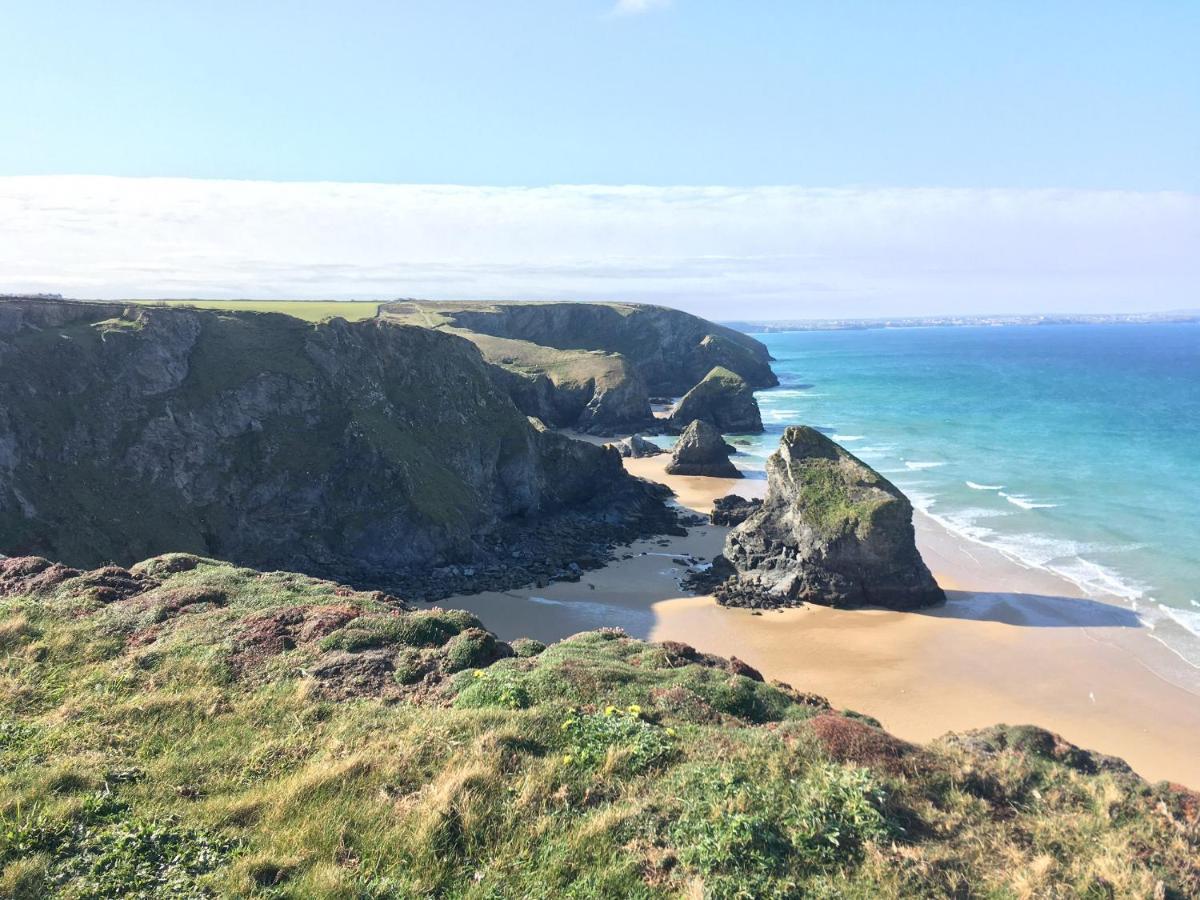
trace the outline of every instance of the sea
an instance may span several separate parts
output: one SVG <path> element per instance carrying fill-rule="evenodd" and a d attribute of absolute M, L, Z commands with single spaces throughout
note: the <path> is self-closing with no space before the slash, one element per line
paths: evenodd
<path fill-rule="evenodd" d="M 1022 566 L 1043 569 L 1069 579 L 1091 596 L 1133 608 L 1152 634 L 1192 665 L 1200 666 L 1200 323 L 1111 324 L 884 328 L 756 334 L 774 356 L 779 388 L 757 392 L 767 434 L 739 437 L 739 466 L 760 471 L 786 425 L 803 423 L 816 427 L 890 479 L 917 508 L 963 539 L 990 546 Z"/>

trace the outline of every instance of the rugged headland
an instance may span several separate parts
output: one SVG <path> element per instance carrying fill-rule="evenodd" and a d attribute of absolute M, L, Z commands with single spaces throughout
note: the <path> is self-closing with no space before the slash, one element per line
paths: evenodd
<path fill-rule="evenodd" d="M 167 550 L 219 555 L 246 565 L 293 569 L 396 590 L 413 598 L 569 576 L 606 559 L 612 542 L 677 528 L 659 488 L 626 475 L 616 452 L 554 433 L 518 410 L 474 345 L 454 335 L 379 319 L 309 323 L 285 315 L 45 300 L 6 300 L 0 307 L 0 552 L 44 554 L 74 565 L 129 562 Z"/>
<path fill-rule="evenodd" d="M 470 613 L 412 608 L 395 598 L 286 572 L 264 573 L 186 554 L 172 554 L 86 572 L 30 557 L 0 560 L 0 894 L 11 897 L 245 897 L 811 896 L 834 897 L 995 896 L 1191 897 L 1200 892 L 1200 797 L 1174 785 L 1148 785 L 1118 760 L 1081 749 L 1039 728 L 1002 726 L 944 737 L 925 746 L 900 741 L 863 716 L 833 709 L 824 699 L 763 678 L 743 662 L 711 656 L 682 643 L 645 643 L 610 629 L 583 633 L 557 644 L 497 640 Z"/>
<path fill-rule="evenodd" d="M 618 434 L 660 427 L 651 413 L 650 399 L 679 397 L 694 388 L 718 367 L 756 389 L 778 385 L 765 346 L 745 334 L 674 309 L 646 305 L 611 303 L 464 303 L 407 301 L 382 305 L 380 315 L 393 320 L 454 333 L 475 343 L 486 359 L 507 373 L 507 384 L 515 402 L 524 411 L 554 426 L 573 427 L 599 434 Z"/>
<path fill-rule="evenodd" d="M 638 438 L 623 443 L 628 466 L 648 477 L 677 465 L 719 466 L 718 472 L 669 476 L 681 502 L 737 473 L 716 420 L 732 411 L 746 424 L 748 389 L 775 382 L 762 345 L 675 311 L 617 304 L 397 305 L 380 317 L 315 323 L 270 313 L 42 300 L 0 300 L 0 554 L 0 664 L 0 897 L 758 897 L 1065 896 L 1185 898 L 1200 894 L 1200 795 L 1172 783 L 1148 784 L 1123 763 L 1030 725 L 960 730 L 924 744 L 897 739 L 875 720 L 763 675 L 753 665 L 675 640 L 644 642 L 610 627 L 523 640 L 488 603 L 526 600 L 542 621 L 566 608 L 607 616 L 616 608 L 602 578 L 623 564 L 654 575 L 668 604 L 702 603 L 727 636 L 783 625 L 804 611 L 729 610 L 681 593 L 665 561 L 698 571 L 725 544 L 720 598 L 757 607 L 817 603 L 917 608 L 942 599 L 913 542 L 912 507 L 886 480 L 813 429 L 789 428 L 769 467 L 767 499 L 722 501 L 712 523 L 683 529 L 661 486 L 626 474 L 620 450 L 555 434 L 548 423 L 602 432 L 627 417 L 645 424 L 651 396 L 691 395 L 692 420 L 668 462 Z M 416 602 L 481 589 L 475 614 Z M 792 660 L 816 641 L 811 633 L 780 630 Z M 707 542 L 692 556 L 662 534 Z M 598 572 L 617 544 L 648 536 Z"/>

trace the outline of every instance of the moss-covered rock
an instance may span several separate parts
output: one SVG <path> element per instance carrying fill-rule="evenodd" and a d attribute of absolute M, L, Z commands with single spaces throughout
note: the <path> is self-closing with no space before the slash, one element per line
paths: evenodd
<path fill-rule="evenodd" d="M 713 368 L 704 378 L 684 395 L 673 408 L 670 417 L 671 426 L 681 430 L 694 420 L 701 420 L 713 425 L 719 432 L 741 434 L 760 433 L 764 430 L 758 405 L 750 385 L 739 375 L 723 367 L 718 366 Z"/>
<path fill-rule="evenodd" d="M 945 598 L 916 549 L 911 504 L 890 482 L 817 430 L 803 425 L 786 428 L 778 450 L 767 460 L 768 489 L 765 501 L 730 533 L 715 572 L 721 574 L 731 566 L 735 573 L 715 590 L 719 601 L 728 605 L 773 606 L 806 602 L 843 607 L 876 606 L 897 609 L 914 609 L 943 602 Z"/>

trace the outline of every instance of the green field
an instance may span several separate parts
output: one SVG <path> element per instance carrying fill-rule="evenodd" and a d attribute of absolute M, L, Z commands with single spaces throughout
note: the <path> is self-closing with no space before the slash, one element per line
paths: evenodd
<path fill-rule="evenodd" d="M 135 300 L 130 302 L 149 304 L 164 304 L 233 311 L 278 312 L 309 321 L 318 321 L 337 316 L 353 321 L 371 318 L 377 314 L 379 303 L 367 301 L 304 301 L 282 300 Z"/>

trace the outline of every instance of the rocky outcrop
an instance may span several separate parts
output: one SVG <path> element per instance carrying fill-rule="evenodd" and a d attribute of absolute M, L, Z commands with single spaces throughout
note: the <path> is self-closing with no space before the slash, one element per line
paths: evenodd
<path fill-rule="evenodd" d="M 655 424 L 649 409 L 649 396 L 681 396 L 718 366 L 738 374 L 752 389 L 778 385 L 766 347 L 749 336 L 680 311 L 657 306 L 611 303 L 469 303 L 408 301 L 382 305 L 381 315 L 403 323 L 450 331 L 475 342 L 488 361 L 509 371 L 518 380 L 510 381 L 515 402 L 526 412 L 554 425 L 580 427 L 598 434 L 646 430 Z"/>
<path fill-rule="evenodd" d="M 718 498 L 714 501 L 710 518 L 711 524 L 729 527 L 734 527 L 740 524 L 762 506 L 762 500 L 754 499 L 747 499 L 735 494 L 731 494 L 724 497 Z"/>
<path fill-rule="evenodd" d="M 705 377 L 682 397 L 673 409 L 670 418 L 672 426 L 681 429 L 694 420 L 706 421 L 722 433 L 746 434 L 764 432 L 760 411 L 751 387 L 742 377 L 723 367 L 718 366 L 709 371 Z"/>
<path fill-rule="evenodd" d="M 130 561 L 170 550 L 218 555 L 246 565 L 294 569 L 397 590 L 416 598 L 544 579 L 604 561 L 613 542 L 677 527 L 652 486 L 625 475 L 617 453 L 539 428 L 518 411 L 474 346 L 458 337 L 377 319 L 349 323 L 338 318 L 316 325 L 278 314 L 217 312 L 185 308 L 32 300 L 0 303 L 0 553 L 48 556 L 78 566 Z"/>
<path fill-rule="evenodd" d="M 659 455 L 665 452 L 662 448 L 645 439 L 639 434 L 634 434 L 629 437 L 609 445 L 615 449 L 622 458 L 641 458 Z"/>
<path fill-rule="evenodd" d="M 728 457 L 733 450 L 722 438 L 719 432 L 707 422 L 695 420 L 686 427 L 674 448 L 671 461 L 666 468 L 667 474 L 735 478 L 743 477 Z"/>
<path fill-rule="evenodd" d="M 768 490 L 763 506 L 729 534 L 724 550 L 724 568 L 734 573 L 714 590 L 719 603 L 752 607 L 792 605 L 807 602 L 838 607 L 872 606 L 906 610 L 934 605 L 946 599 L 916 550 L 911 505 L 901 492 L 872 469 L 813 428 L 797 426 L 786 429 L 778 450 L 767 460 Z M 719 574 L 723 565 L 713 565 Z"/>

